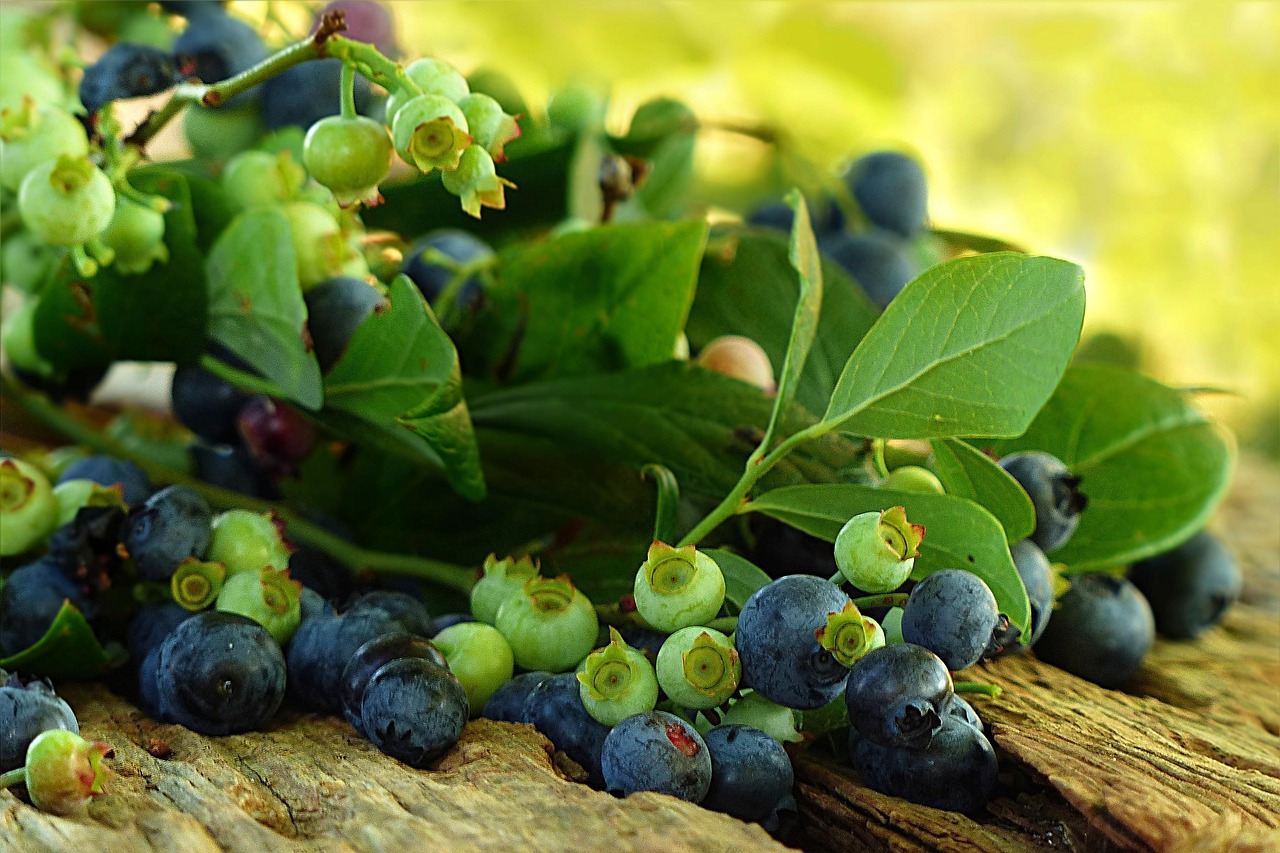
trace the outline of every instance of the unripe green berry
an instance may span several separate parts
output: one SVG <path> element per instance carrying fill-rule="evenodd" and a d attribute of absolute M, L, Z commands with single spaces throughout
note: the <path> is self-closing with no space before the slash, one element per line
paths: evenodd
<path fill-rule="evenodd" d="M 511 647 L 504 636 L 494 627 L 478 622 L 466 622 L 452 625 L 439 632 L 432 640 L 444 655 L 449 668 L 462 684 L 468 700 L 471 716 L 478 716 L 491 695 L 500 687 L 511 679 L 514 672 L 514 659 Z"/>
<path fill-rule="evenodd" d="M 891 470 L 883 484 L 883 488 L 910 492 L 944 494 L 945 490 L 937 476 L 932 471 L 920 466 L 908 465 Z"/>
<path fill-rule="evenodd" d="M 646 622 L 657 630 L 670 633 L 689 626 L 702 625 L 714 618 L 723 604 L 725 593 L 724 576 L 714 560 L 690 546 L 676 548 L 656 540 L 650 547 L 647 558 L 636 574 L 633 590 L 637 611 Z"/>
<path fill-rule="evenodd" d="M 51 485 L 41 470 L 30 463 L 16 458 L 0 459 L 0 556 L 9 556 L 22 553 L 45 541 L 55 530 L 58 517 L 58 504 Z"/>
<path fill-rule="evenodd" d="M 874 648 L 884 645 L 884 634 L 874 619 L 863 616 L 855 604 L 850 600 L 841 611 L 828 614 L 826 624 L 814 633 L 820 646 L 830 652 L 844 666 L 851 667 L 862 657 Z"/>
<path fill-rule="evenodd" d="M 288 566 L 290 549 L 282 540 L 272 514 L 258 514 L 244 509 L 232 509 L 214 517 L 206 560 L 213 562 L 221 562 L 226 568 L 228 575 L 244 572 L 257 573 L 267 567 L 280 569 Z"/>
<path fill-rule="evenodd" d="M 403 106 L 420 94 L 437 95 L 456 103 L 470 93 L 470 87 L 463 75 L 453 66 L 445 61 L 430 57 L 425 57 L 415 61 L 405 68 L 405 75 L 417 86 L 417 91 L 407 88 L 401 88 L 394 91 L 387 100 L 385 112 L 388 123 L 393 122 Z"/>
<path fill-rule="evenodd" d="M 304 164 L 314 180 L 331 190 L 339 205 L 345 207 L 359 203 L 374 206 L 383 200 L 377 186 L 388 175 L 394 153 L 392 142 L 384 125 L 366 117 L 345 118 L 341 116 L 330 116 L 311 125 L 304 142 Z"/>
<path fill-rule="evenodd" d="M 584 707 L 591 716 L 604 725 L 612 726 L 631 715 L 652 711 L 656 705 L 658 694 L 658 683 L 653 667 L 643 653 L 627 645 L 615 628 L 610 627 L 610 643 L 588 655 L 577 675 L 580 685 L 580 693 Z"/>
<path fill-rule="evenodd" d="M 491 625 L 495 624 L 499 607 L 509 597 L 520 592 L 526 582 L 537 576 L 538 569 L 529 557 L 498 559 L 491 553 L 484 561 L 482 578 L 472 587 L 470 594 L 470 608 L 473 616 L 479 621 Z"/>
<path fill-rule="evenodd" d="M 69 247 L 83 244 L 101 234 L 108 226 L 114 213 L 116 196 L 109 178 L 85 156 L 62 155 L 55 160 L 46 160 L 33 167 L 23 180 L 18 193 L 18 207 L 24 223 L 35 234 L 48 243 Z"/>
<path fill-rule="evenodd" d="M 223 187 L 232 199 L 246 208 L 275 205 L 294 200 L 302 190 L 307 178 L 306 171 L 300 164 L 296 163 L 288 152 L 273 154 L 258 150 L 250 150 L 238 154 L 228 162 L 222 173 L 221 180 Z"/>
<path fill-rule="evenodd" d="M 461 99 L 458 104 L 466 119 L 469 131 L 475 143 L 486 149 L 495 162 L 505 162 L 504 145 L 520 136 L 521 132 L 515 116 L 507 114 L 496 100 L 488 95 L 479 93 L 473 93 Z"/>
<path fill-rule="evenodd" d="M 90 742 L 72 732 L 62 729 L 52 729 L 39 734 L 27 748 L 25 767 L 27 789 L 33 804 L 42 811 L 57 815 L 73 815 L 83 811 L 92 797 L 102 794 L 107 772 L 101 761 L 112 754 L 111 746 L 100 742 Z"/>
<path fill-rule="evenodd" d="M 482 207 L 505 209 L 505 187 L 516 188 L 512 182 L 497 175 L 493 159 L 485 149 L 478 145 L 471 145 L 462 153 L 457 170 L 442 173 L 442 184 L 447 191 L 459 197 L 463 211 L 476 218 L 480 218 Z"/>
<path fill-rule="evenodd" d="M 275 569 L 268 567 L 256 573 L 242 572 L 228 576 L 218 594 L 215 607 L 220 611 L 240 614 L 257 622 L 269 631 L 278 644 L 285 646 L 300 625 L 300 597 L 302 585 L 290 578 L 287 569 Z"/>
<path fill-rule="evenodd" d="M 85 479 L 72 479 L 53 485 L 53 493 L 58 505 L 58 514 L 55 527 L 60 527 L 73 521 L 80 509 L 88 506 L 103 507 L 113 506 L 124 509 L 122 487 L 118 484 L 111 486 L 104 486 L 94 481 Z"/>
<path fill-rule="evenodd" d="M 336 218 L 326 208 L 311 202 L 299 201 L 286 204 L 280 208 L 289 221 L 291 239 L 296 261 L 299 283 L 304 291 L 323 281 L 343 274 L 350 255 L 341 227 Z"/>
<path fill-rule="evenodd" d="M 465 117 L 455 102 L 439 95 L 421 95 L 412 99 L 399 110 L 392 123 L 391 128 L 395 149 L 401 158 L 425 173 L 437 168 L 448 171 L 458 168 L 462 152 L 472 143 Z"/>
<path fill-rule="evenodd" d="M 724 633 L 695 625 L 678 630 L 666 638 L 657 656 L 656 674 L 662 689 L 671 700 L 683 707 L 691 709 L 703 709 L 715 707 L 726 701 L 739 687 L 741 680 L 741 665 L 732 641 Z"/>
<path fill-rule="evenodd" d="M 854 516 L 840 530 L 835 540 L 834 555 L 837 565 L 845 579 L 860 589 L 873 594 L 890 592 L 897 589 L 909 576 L 925 532 L 923 526 L 908 523 L 904 507 L 894 507 L 882 512 L 871 511 Z"/>
<path fill-rule="evenodd" d="M 168 248 L 164 242 L 165 228 L 164 215 L 157 210 L 122 195 L 117 197 L 115 212 L 108 227 L 101 236 L 102 241 L 115 252 L 113 265 L 117 271 L 126 274 L 140 274 L 146 272 L 155 262 L 166 263 L 169 257 Z"/>
<path fill-rule="evenodd" d="M 598 617 L 592 604 L 582 592 L 574 587 L 565 574 L 557 578 L 534 577 L 525 583 L 519 592 L 508 597 L 500 604 L 494 624 L 510 644 L 517 664 L 528 670 L 543 670 L 555 673 L 572 670 L 593 648 L 599 629 Z"/>
<path fill-rule="evenodd" d="M 227 575 L 225 566 L 217 562 L 206 562 L 190 556 L 177 566 L 170 580 L 172 598 L 183 608 L 193 612 L 205 609 L 217 601 L 225 583 Z M 251 572 L 243 572 L 239 576 L 247 577 L 251 583 L 255 579 Z"/>
<path fill-rule="evenodd" d="M 27 174 L 40 163 L 67 155 L 77 159 L 88 154 L 87 135 L 81 123 L 66 110 L 47 104 L 38 104 L 28 97 L 20 109 L 0 114 L 0 186 L 14 192 L 18 190 Z"/>
<path fill-rule="evenodd" d="M 5 352 L 13 366 L 45 378 L 51 377 L 55 372 L 52 364 L 40 354 L 36 347 L 35 338 L 35 319 L 40 297 L 29 297 L 21 305 L 5 318 L 0 330 L 0 337 Z"/>

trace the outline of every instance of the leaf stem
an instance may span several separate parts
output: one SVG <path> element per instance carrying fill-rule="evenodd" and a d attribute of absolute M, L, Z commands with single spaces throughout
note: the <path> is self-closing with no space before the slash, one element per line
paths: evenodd
<path fill-rule="evenodd" d="M 123 445 L 66 412 L 41 395 L 27 391 L 6 375 L 0 378 L 0 397 L 14 402 L 42 423 L 76 443 L 98 452 L 133 461 L 154 481 L 188 486 L 202 495 L 213 507 L 221 509 L 242 508 L 261 513 L 272 512 L 285 521 L 287 536 L 322 550 L 350 568 L 413 577 L 463 592 L 469 591 L 475 580 L 474 571 L 470 568 L 419 556 L 372 550 L 352 543 L 305 519 L 287 505 L 251 497 L 206 483 L 131 452 Z"/>
<path fill-rule="evenodd" d="M 26 782 L 27 774 L 25 767 L 20 767 L 2 774 L 0 774 L 0 788 L 6 788 L 17 784 Z"/>
<path fill-rule="evenodd" d="M 998 698 L 1002 695 L 1003 689 L 997 685 L 970 681 L 956 681 L 953 685 L 953 691 L 957 694 L 978 694 L 986 696 L 993 699 Z"/>
<path fill-rule="evenodd" d="M 859 609 L 898 607 L 904 607 L 909 597 L 909 593 L 889 593 L 887 594 L 871 595 L 853 598 L 853 602 Z"/>

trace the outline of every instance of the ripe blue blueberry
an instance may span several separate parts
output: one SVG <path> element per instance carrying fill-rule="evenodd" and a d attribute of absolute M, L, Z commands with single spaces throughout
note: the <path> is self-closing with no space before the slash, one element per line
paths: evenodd
<path fill-rule="evenodd" d="M 589 784 L 602 788 L 604 781 L 601 760 L 602 747 L 611 729 L 594 719 L 586 710 L 580 695 L 580 684 L 575 673 L 569 672 L 552 676 L 542 681 L 529 692 L 523 710 L 525 721 L 535 726 L 558 750 L 563 752 L 587 772 Z"/>
<path fill-rule="evenodd" d="M 1035 648 L 1038 658 L 1106 688 L 1121 687 L 1133 677 L 1154 640 L 1155 626 L 1151 608 L 1136 586 L 1124 578 L 1103 574 L 1077 574 L 1070 577 L 1071 587 L 1059 600 L 1052 619 Z"/>
<path fill-rule="evenodd" d="M 355 331 L 368 316 L 390 306 L 381 292 L 364 280 L 350 277 L 338 277 L 321 282 L 304 293 L 308 314 L 307 322 L 314 352 L 322 370 L 326 372 L 342 357 Z"/>
<path fill-rule="evenodd" d="M 1029 539 L 1023 539 L 1010 547 L 1011 557 L 1027 591 L 1031 609 L 1031 632 L 1023 647 L 1033 646 L 1042 635 L 1053 614 L 1054 594 L 1053 569 L 1043 551 Z"/>
<path fill-rule="evenodd" d="M 136 464 L 131 461 L 104 455 L 91 455 L 73 463 L 65 469 L 58 479 L 58 484 L 73 479 L 87 479 L 105 486 L 121 485 L 123 493 L 123 500 L 130 507 L 143 503 L 152 492 L 152 487 L 145 474 Z"/>
<path fill-rule="evenodd" d="M 940 729 L 926 746 L 920 749 L 883 745 L 850 732 L 850 757 L 863 783 L 882 793 L 903 798 L 915 803 L 974 816 L 982 812 L 995 791 L 998 769 L 996 757 L 989 742 L 979 729 L 950 714 L 942 718 Z"/>
<path fill-rule="evenodd" d="M 387 634 L 403 632 L 404 628 L 400 622 L 380 608 L 371 607 L 363 610 L 346 612 L 337 615 L 322 610 L 319 615 L 302 622 L 289 643 L 287 654 L 289 691 L 306 707 L 336 714 L 342 711 L 340 687 L 342 672 L 351 657 L 364 643 Z"/>
<path fill-rule="evenodd" d="M 528 722 L 524 715 L 524 706 L 530 692 L 553 674 L 541 670 L 518 674 L 491 694 L 480 715 L 488 719 L 510 722 Z"/>
<path fill-rule="evenodd" d="M 153 581 L 167 581 L 181 562 L 188 558 L 202 558 L 209 544 L 212 510 L 201 495 L 186 485 L 173 485 L 156 492 L 140 507 L 131 512 L 125 525 L 121 538 L 141 577 Z"/>
<path fill-rule="evenodd" d="M 843 178 L 863 212 L 872 223 L 906 238 L 913 237 L 924 229 L 927 216 L 927 188 L 926 177 L 920 163 L 908 156 L 894 151 L 878 151 L 860 157 L 849 166 Z"/>
<path fill-rule="evenodd" d="M 1179 546 L 1162 554 L 1134 564 L 1129 571 L 1129 578 L 1143 594 L 1152 608 L 1157 632 L 1171 638 L 1190 639 L 1216 624 L 1239 596 L 1242 583 L 1241 572 L 1232 556 L 1217 538 L 1207 531 L 1201 531 Z"/>
<path fill-rule="evenodd" d="M 361 715 L 361 704 L 366 686 L 376 671 L 387 663 L 400 658 L 418 658 L 429 661 L 441 667 L 448 668 L 444 655 L 428 639 L 409 633 L 398 633 L 385 635 L 366 642 L 349 659 L 340 677 L 341 698 L 344 716 L 358 732 L 366 736 Z"/>
<path fill-rule="evenodd" d="M 251 397 L 209 371 L 200 366 L 182 366 L 177 368 L 172 379 L 171 398 L 174 415 L 181 425 L 212 444 L 239 444 L 240 438 L 236 425 L 240 409 Z"/>
<path fill-rule="evenodd" d="M 266 46 L 254 27 L 239 18 L 226 14 L 209 14 L 190 17 L 188 25 L 178 37 L 173 46 L 179 72 L 185 77 L 194 77 L 207 84 L 221 81 L 247 70 L 267 56 Z M 254 89 L 228 100 L 227 106 L 238 106 L 258 99 L 258 91 Z"/>
<path fill-rule="evenodd" d="M 435 634 L 434 624 L 426 606 L 421 598 L 400 590 L 379 589 L 364 592 L 349 603 L 348 611 L 355 612 L 373 608 L 383 611 L 401 623 L 407 632 L 427 639 Z"/>
<path fill-rule="evenodd" d="M 96 620 L 100 611 L 100 605 L 86 593 L 84 588 L 67 576 L 64 565 L 55 558 L 47 556 L 38 561 L 19 568 L 10 574 L 0 592 L 0 655 L 8 656 L 28 648 L 44 636 L 65 602 L 69 602 L 91 622 Z"/>
<path fill-rule="evenodd" d="M 1035 511 L 1036 523 L 1035 529 L 1029 538 L 1046 553 L 1065 545 L 1078 526 L 1080 514 L 1087 507 L 1087 497 L 1078 490 L 1082 479 L 1070 473 L 1064 463 L 1051 454 L 1038 451 L 1027 451 L 1008 455 L 1000 460 L 1000 464 L 1019 484 L 1030 497 Z"/>
<path fill-rule="evenodd" d="M 918 749 L 926 745 L 938 730 L 953 693 L 952 679 L 943 661 L 927 649 L 910 643 L 902 643 L 878 648 L 865 655 L 851 669 L 845 695 L 851 725 L 865 738 L 886 746 L 903 746 Z"/>
<path fill-rule="evenodd" d="M 919 266 L 909 252 L 909 248 L 901 238 L 887 231 L 872 230 L 864 233 L 843 232 L 822 239 L 819 244 L 822 251 L 834 260 L 853 277 L 873 304 L 883 309 L 920 271 Z"/>
<path fill-rule="evenodd" d="M 360 711 L 364 733 L 379 750 L 414 767 L 421 767 L 443 753 L 458 740 L 470 715 L 466 694 L 460 682 L 448 669 L 426 659 L 409 657 L 392 660 L 381 667 L 372 675 L 364 688 Z"/>
<path fill-rule="evenodd" d="M 448 289 L 452 289 L 456 305 L 469 313 L 479 309 L 484 297 L 482 284 L 479 276 L 472 274 L 458 281 L 466 267 L 486 262 L 494 256 L 494 251 L 487 243 L 467 232 L 455 229 L 440 229 L 423 236 L 406 254 L 402 272 L 409 277 L 438 312 L 448 308 L 439 301 Z"/>
<path fill-rule="evenodd" d="M 743 821 L 768 823 L 781 805 L 789 800 L 794 779 L 792 764 L 781 743 L 763 731 L 749 725 L 729 724 L 713 728 L 702 737 L 711 758 L 711 782 L 707 795 L 701 802 L 702 807 L 729 814 Z"/>
<path fill-rule="evenodd" d="M 797 709 L 819 708 L 836 698 L 844 688 L 850 670 L 820 644 L 814 633 L 827 625 L 829 615 L 841 612 L 850 601 L 846 594 L 827 580 L 809 575 L 793 575 L 778 579 L 753 593 L 741 609 L 734 638 L 741 662 L 743 683 L 778 704 Z"/>
<path fill-rule="evenodd" d="M 660 710 L 627 717 L 612 728 L 603 744 L 601 761 L 606 790 L 626 796 L 639 791 L 651 791 L 663 793 L 696 803 L 704 799 L 710 787 L 712 772 L 711 756 L 702 738 L 690 723 L 672 714 Z"/>
<path fill-rule="evenodd" d="M 207 445 L 196 443 L 189 447 L 196 476 L 207 483 L 252 497 L 272 499 L 279 495 L 279 490 L 272 478 L 257 466 L 247 448 L 242 446 L 218 445 Z"/>
<path fill-rule="evenodd" d="M 991 639 L 999 621 L 998 608 L 994 596 L 986 583 L 970 572 L 952 569 L 935 572 L 918 583 L 912 590 L 905 606 L 901 626 L 903 641 L 924 647 L 937 654 L 950 671 L 962 670 L 980 660 Z"/>
<path fill-rule="evenodd" d="M 169 53 L 151 46 L 118 42 L 109 47 L 96 62 L 86 68 L 79 86 L 79 98 L 88 113 L 92 115 L 108 102 L 157 94 L 176 84 L 180 77 L 174 58 Z"/>
<path fill-rule="evenodd" d="M 0 669 L 0 774 L 24 766 L 27 748 L 37 735 L 51 729 L 63 729 L 75 733 L 79 732 L 78 722 L 70 706 L 54 693 L 52 686 L 46 681 L 30 680 L 24 685 L 17 675 L 8 676 Z"/>

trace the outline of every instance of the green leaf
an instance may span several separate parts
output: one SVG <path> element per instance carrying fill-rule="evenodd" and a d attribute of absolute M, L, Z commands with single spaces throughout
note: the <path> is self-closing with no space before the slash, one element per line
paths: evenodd
<path fill-rule="evenodd" d="M 86 620 L 69 601 L 64 601 L 49 629 L 41 639 L 26 649 L 0 659 L 0 668 L 10 671 L 21 671 L 45 677 L 66 678 L 95 678 L 122 662 L 122 656 L 117 648 L 113 654 L 102 647 Z"/>
<path fill-rule="evenodd" d="M 800 299 L 800 282 L 790 261 L 787 239 L 773 230 L 735 229 L 714 234 L 703 258 L 695 300 L 685 329 L 692 347 L 699 350 L 715 337 L 728 334 L 743 335 L 756 341 L 767 353 L 776 370 L 784 364 L 797 304 Z M 816 415 L 825 410 L 840 373 L 863 335 L 870 329 L 879 313 L 858 287 L 837 264 L 820 258 L 823 285 L 815 337 L 796 390 L 796 402 Z"/>
<path fill-rule="evenodd" d="M 751 595 L 759 589 L 769 584 L 773 580 L 766 573 L 749 560 L 731 552 L 721 549 L 706 549 L 702 552 L 712 558 L 720 568 L 725 580 L 725 599 L 739 611 Z"/>
<path fill-rule="evenodd" d="M 1025 250 L 1018 246 L 1000 238 L 963 231 L 935 228 L 930 231 L 933 236 L 944 243 L 953 251 L 972 251 L 980 253 L 1009 252 L 1024 252 Z"/>
<path fill-rule="evenodd" d="M 192 201 L 186 178 L 175 170 L 153 168 L 130 173 L 131 182 L 140 192 L 162 196 L 174 204 L 165 215 L 165 241 L 170 257 L 165 264 L 154 264 L 142 274 L 122 275 L 111 265 L 103 267 L 93 278 L 80 278 L 68 256 L 63 258 L 41 299 L 35 318 L 37 350 L 58 369 L 105 364 L 118 360 L 194 362 L 203 350 L 208 306 L 204 275 L 204 256 L 197 247 Z"/>
<path fill-rule="evenodd" d="M 216 241 L 208 260 L 210 336 L 248 362 L 279 389 L 281 395 L 312 411 L 320 408 L 323 398 L 319 365 L 305 347 L 303 331 L 306 311 L 298 279 L 288 222 L 283 213 L 273 209 L 253 209 L 240 214 Z"/>
<path fill-rule="evenodd" d="M 634 208 L 654 218 L 671 218 L 679 216 L 686 209 L 693 178 L 698 122 L 690 108 L 681 102 L 667 98 L 658 98 L 643 104 L 635 111 L 626 137 L 611 139 L 614 150 L 621 154 L 642 158 L 648 163 L 648 172 L 631 199 L 623 205 L 624 209 Z"/>
<path fill-rule="evenodd" d="M 519 382 L 642 367 L 670 360 L 687 317 L 706 236 L 706 223 L 691 222 L 604 226 L 503 252 L 497 281 L 491 295 L 494 310 L 482 316 L 492 333 L 487 351 L 477 353 L 467 362 L 484 374 L 515 357 L 510 379 Z"/>
<path fill-rule="evenodd" d="M 924 438 L 965 436 L 1014 436 L 1023 432 L 1058 383 L 1080 334 L 1085 302 L 1082 271 L 1072 263 L 1050 258 L 997 253 L 959 259 L 935 266 L 916 278 L 894 299 L 848 360 L 823 419 L 826 426 L 862 435 L 886 438 Z"/>
<path fill-rule="evenodd" d="M 657 496 L 653 539 L 670 543 L 677 538 L 677 528 L 680 499 L 678 480 L 670 470 L 664 466 L 656 464 L 649 464 L 642 467 L 641 474 L 645 479 L 652 479 L 656 486 Z"/>
<path fill-rule="evenodd" d="M 832 543 L 844 523 L 856 514 L 903 505 L 911 523 L 925 525 L 925 536 L 910 577 L 918 580 L 942 569 L 961 569 L 974 573 L 989 585 L 1001 610 L 1025 632 L 1031 616 L 1025 588 L 1010 555 L 1005 535 L 998 520 L 984 507 L 956 496 L 908 492 L 846 484 L 799 485 L 773 490 L 746 504 L 741 511 L 761 512 Z"/>
<path fill-rule="evenodd" d="M 948 494 L 967 499 L 986 507 L 1000 522 L 1005 531 L 1007 541 L 1012 544 L 1030 535 L 1035 528 L 1035 512 L 1030 499 L 1020 485 L 992 459 L 967 443 L 954 439 L 936 439 L 931 442 L 934 454 L 934 465 L 939 478 Z"/>
<path fill-rule="evenodd" d="M 818 250 L 810 222 L 807 206 L 799 190 L 792 190 L 785 199 L 795 212 L 789 245 L 788 260 L 798 276 L 799 294 L 793 314 L 791 331 L 783 364 L 779 377 L 774 410 L 767 433 L 771 438 L 775 433 L 774 426 L 780 414 L 788 409 L 795 398 L 800 378 L 817 332 L 823 293 L 823 282 Z"/>
<path fill-rule="evenodd" d="M 993 445 L 1000 456 L 1020 450 L 1041 450 L 1057 456 L 1078 477 L 1089 502 L 1071 539 L 1051 556 L 1076 570 L 1119 566 L 1169 550 L 1204 526 L 1227 489 L 1234 455 L 1223 433 L 1194 409 L 1186 395 L 1143 376 L 1107 365 L 1079 364 L 1069 368 L 1059 388 L 1023 436 Z"/>
<path fill-rule="evenodd" d="M 467 405 L 463 397 L 458 359 L 451 340 L 441 328 L 415 286 L 404 276 L 398 276 L 389 288 L 390 308 L 370 316 L 357 329 L 343 355 L 324 380 L 326 407 L 319 419 L 349 438 L 443 467 L 451 486 L 463 496 L 479 501 L 485 495 L 485 484 Z"/>

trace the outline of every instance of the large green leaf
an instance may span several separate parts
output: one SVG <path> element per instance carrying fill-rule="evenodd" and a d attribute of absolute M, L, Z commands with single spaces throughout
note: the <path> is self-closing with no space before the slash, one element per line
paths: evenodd
<path fill-rule="evenodd" d="M 1008 542 L 1012 544 L 1030 535 L 1036 526 L 1034 508 L 1027 494 L 1018 483 L 991 458 L 967 443 L 954 439 L 934 439 L 932 443 L 936 471 L 947 493 L 973 501 L 987 508 L 1000 522 L 1005 531 Z"/>
<path fill-rule="evenodd" d="M 843 524 L 856 514 L 903 505 L 911 522 L 924 525 L 926 532 L 910 576 L 917 580 L 942 569 L 962 569 L 974 573 L 989 585 L 1001 610 L 1025 632 L 1031 614 L 1025 588 L 1011 558 L 1003 529 L 993 515 L 980 505 L 956 496 L 897 491 L 849 484 L 818 484 L 787 487 L 767 492 L 744 506 L 742 511 L 759 511 L 832 543 Z"/>
<path fill-rule="evenodd" d="M 501 255 L 498 281 L 490 295 L 493 310 L 484 316 L 489 341 L 485 351 L 467 354 L 472 372 L 497 372 L 503 363 L 512 380 L 519 381 L 597 373 L 658 364 L 671 358 L 688 314 L 706 235 L 705 222 L 681 222 L 605 226 L 511 249 Z"/>
<path fill-rule="evenodd" d="M 695 299 L 686 328 L 691 346 L 697 350 L 719 335 L 738 334 L 754 339 L 768 354 L 779 375 L 786 356 L 796 306 L 800 296 L 800 282 L 790 259 L 786 237 L 772 230 L 736 229 L 714 234 L 703 259 Z M 824 284 L 815 336 L 795 394 L 800 405 L 816 414 L 823 412 L 844 366 L 860 340 L 879 314 L 854 281 L 837 265 L 823 259 L 820 270 Z"/>
<path fill-rule="evenodd" d="M 311 410 L 319 409 L 323 400 L 320 368 L 304 342 L 305 305 L 300 288 L 288 220 L 278 210 L 264 208 L 245 211 L 228 226 L 214 244 L 207 263 L 210 305 L 209 335 L 253 366 L 256 371 L 279 389 L 281 395 Z"/>
<path fill-rule="evenodd" d="M 1204 525 L 1227 489 L 1233 454 L 1222 432 L 1197 412 L 1184 394 L 1146 377 L 1110 366 L 1080 363 L 1069 368 L 1058 389 L 1024 435 L 993 447 L 1000 454 L 1032 449 L 1046 451 L 1060 458 L 1082 481 L 1080 488 L 1089 498 L 1076 532 L 1064 546 L 1052 553 L 1053 559 L 1067 564 L 1073 570 L 1118 566 L 1153 555 L 1175 546 Z"/>
<path fill-rule="evenodd" d="M 165 215 L 165 243 L 170 255 L 165 263 L 155 263 L 144 273 L 123 275 L 111 264 L 86 279 L 78 275 L 68 256 L 64 257 L 41 299 L 36 316 L 36 344 L 39 352 L 60 370 L 89 365 L 105 365 L 114 360 L 169 361 L 194 362 L 203 350 L 208 306 L 204 273 L 204 256 L 197 247 L 192 200 L 186 178 L 178 171 L 156 167 L 130 173 L 131 184 L 140 191 L 168 199 L 173 205 Z"/>
<path fill-rule="evenodd" d="M 652 486 L 642 480 L 640 470 L 650 462 L 666 466 L 676 475 L 683 497 L 716 502 L 735 486 L 770 414 L 772 399 L 750 385 L 688 363 L 671 362 L 664 365 L 620 373 L 534 383 L 490 393 L 472 402 L 472 411 L 492 488 L 497 492 L 614 523 L 640 518 L 651 531 L 654 503 Z M 833 435 L 801 445 L 764 478 L 767 486 L 836 480 L 841 469 L 857 463 L 859 447 Z M 811 422 L 803 412 L 794 408 L 782 422 L 783 433 L 796 432 Z"/>
<path fill-rule="evenodd" d="M 860 435 L 889 438 L 925 438 L 963 436 L 1015 436 L 1023 431 L 1051 394 L 1066 367 L 1081 330 L 1085 301 L 1082 270 L 1063 260 L 1010 253 L 995 253 L 959 259 L 935 266 L 916 278 L 894 299 L 852 355 L 839 380 L 823 419 L 827 425 Z"/>
<path fill-rule="evenodd" d="M 92 678 L 100 676 L 123 660 L 122 650 L 117 647 L 104 649 L 79 611 L 68 601 L 64 601 L 54 620 L 42 638 L 30 647 L 0 659 L 0 668 L 13 672 L 20 671 L 46 677 L 67 678 Z"/>
<path fill-rule="evenodd" d="M 485 496 L 485 484 L 467 405 L 463 397 L 459 362 L 451 340 L 438 324 L 418 290 L 404 275 L 393 280 L 389 291 L 390 307 L 367 318 L 357 329 L 343 355 L 324 380 L 326 407 L 319 419 L 354 440 L 442 466 L 452 487 L 465 497 L 478 500 Z"/>

